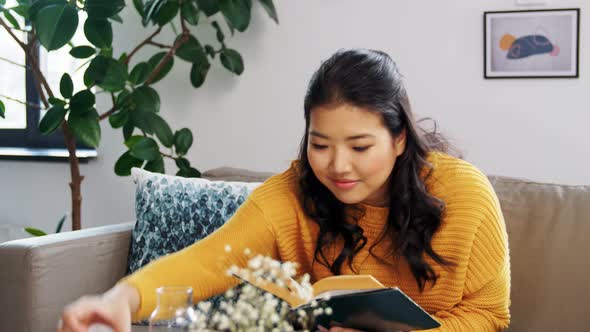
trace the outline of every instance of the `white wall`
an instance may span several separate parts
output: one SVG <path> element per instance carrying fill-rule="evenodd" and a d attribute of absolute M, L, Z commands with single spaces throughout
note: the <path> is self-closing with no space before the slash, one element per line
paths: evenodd
<path fill-rule="evenodd" d="M 585 128 L 590 121 L 589 102 L 590 81 L 586 55 L 589 27 L 584 21 L 590 6 L 587 1 L 554 1 L 536 8 L 581 7 L 580 79 L 483 80 L 482 13 L 488 10 L 511 10 L 529 8 L 516 6 L 512 0 L 383 1 L 335 0 L 275 0 L 281 23 L 277 27 L 256 3 L 251 27 L 245 34 L 237 35 L 227 43 L 243 54 L 246 69 L 242 77 L 233 77 L 217 63 L 202 88 L 195 90 L 189 85 L 189 65 L 177 59 L 172 75 L 157 85 L 162 97 L 162 112 L 174 128 L 189 126 L 195 134 L 195 144 L 188 157 L 201 170 L 225 165 L 268 171 L 281 171 L 295 156 L 303 129 L 302 102 L 308 80 L 321 61 L 341 47 L 367 47 L 385 50 L 396 60 L 407 79 L 408 88 L 417 114 L 437 118 L 441 127 L 463 150 L 467 159 L 488 173 L 530 178 L 534 180 L 574 184 L 590 184 L 590 172 L 586 172 L 590 134 Z M 66 163 L 0 161 L 0 223 L 38 226 L 50 230 L 62 214 L 69 209 L 68 169 Z M 114 132 L 105 122 L 99 158 L 81 167 L 86 178 L 83 184 L 83 226 L 87 227 L 133 220 L 133 187 L 130 179 L 117 177 L 112 170 L 115 160 L 124 151 L 120 132 Z M 137 24 L 135 29 L 117 29 L 116 50 L 128 51 L 150 32 Z M 136 14 L 130 6 L 123 13 L 124 18 L 136 20 Z M 140 59 L 151 53 L 140 53 Z"/>

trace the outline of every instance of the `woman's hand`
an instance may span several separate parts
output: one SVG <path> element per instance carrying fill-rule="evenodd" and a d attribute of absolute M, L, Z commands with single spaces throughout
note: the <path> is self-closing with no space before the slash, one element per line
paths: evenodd
<path fill-rule="evenodd" d="M 85 296 L 72 303 L 65 307 L 62 313 L 57 332 L 86 332 L 91 325 L 98 324 L 103 324 L 111 328 L 116 332 L 130 332 L 131 328 L 131 315 L 137 308 L 139 304 L 139 295 L 133 287 L 122 284 L 116 286 L 103 295 Z"/>
<path fill-rule="evenodd" d="M 318 325 L 318 328 L 320 332 L 364 332 L 359 330 L 335 326 L 328 329 L 320 325 Z"/>

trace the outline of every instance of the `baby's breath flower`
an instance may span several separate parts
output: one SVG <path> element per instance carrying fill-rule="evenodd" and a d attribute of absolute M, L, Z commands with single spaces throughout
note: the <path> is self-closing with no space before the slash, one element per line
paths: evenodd
<path fill-rule="evenodd" d="M 224 249 L 226 253 L 227 253 L 231 252 L 231 248 L 232 249 L 230 245 L 228 244 L 226 245 L 225 245 Z"/>
<path fill-rule="evenodd" d="M 190 332 L 219 330 L 226 331 L 264 332 L 268 331 L 287 332 L 294 332 L 295 330 L 292 324 L 299 324 L 303 329 L 297 331 L 306 331 L 313 325 L 314 317 L 324 313 L 328 314 L 333 311 L 329 308 L 318 308 L 318 301 L 313 301 L 309 304 L 315 309 L 310 312 L 300 309 L 293 312 L 287 303 L 271 294 L 263 291 L 246 282 L 238 288 L 227 290 L 223 299 L 215 309 L 210 302 L 203 302 L 198 304 L 194 314 L 190 318 L 193 323 L 190 328 Z M 273 283 L 280 287 L 288 287 L 294 289 L 295 293 L 305 301 L 309 301 L 312 297 L 313 291 L 308 274 L 304 274 L 298 283 L 293 280 L 298 264 L 291 262 L 282 263 L 268 256 L 258 255 L 251 257 L 252 253 L 250 249 L 246 248 L 243 253 L 250 258 L 246 267 L 240 268 L 234 265 L 227 270 L 227 275 L 235 275 L 247 280 L 254 280 L 259 283 Z M 231 252 L 231 246 L 225 245 L 225 252 Z"/>

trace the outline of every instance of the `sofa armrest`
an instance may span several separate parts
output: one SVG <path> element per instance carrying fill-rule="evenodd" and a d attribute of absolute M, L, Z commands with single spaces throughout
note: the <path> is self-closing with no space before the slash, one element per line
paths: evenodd
<path fill-rule="evenodd" d="M 44 332 L 55 331 L 59 316 L 64 306 L 84 294 L 101 293 L 113 286 L 125 273 L 130 240 L 133 223 L 126 223 L 38 237 L 11 241 L 0 244 L 0 331 Z"/>

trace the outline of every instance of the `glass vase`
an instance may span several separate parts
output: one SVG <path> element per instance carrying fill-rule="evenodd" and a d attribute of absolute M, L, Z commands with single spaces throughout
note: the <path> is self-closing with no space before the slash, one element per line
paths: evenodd
<path fill-rule="evenodd" d="M 189 331 L 194 315 L 192 296 L 192 287 L 176 286 L 165 286 L 157 289 L 157 306 L 151 314 L 149 320 L 149 332 L 180 331 Z"/>

